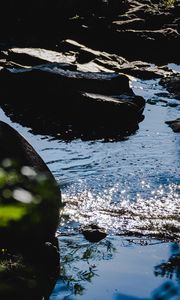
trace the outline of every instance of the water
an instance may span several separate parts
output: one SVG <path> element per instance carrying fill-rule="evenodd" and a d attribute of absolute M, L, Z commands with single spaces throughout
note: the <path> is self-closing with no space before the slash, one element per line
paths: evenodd
<path fill-rule="evenodd" d="M 128 299 L 151 299 L 156 292 L 160 296 L 161 293 L 165 293 L 163 284 L 170 283 L 176 289 L 179 294 L 180 274 L 180 270 L 178 265 L 175 270 L 172 259 L 175 248 L 179 252 L 175 244 L 171 243 L 161 243 L 154 240 L 148 241 L 123 237 L 124 238 L 114 237 L 110 237 L 105 241 L 103 241 L 98 244 L 90 244 L 86 243 L 78 236 L 71 238 L 61 238 L 61 245 L 64 256 L 62 256 L 62 274 L 66 275 L 66 281 L 64 276 L 60 277 L 51 296 L 51 300 L 80 299 L 84 300 L 89 299 L 97 300 Z M 180 263 L 179 253 L 176 257 Z M 68 256 L 69 262 L 65 261 Z M 74 284 L 79 285 L 77 289 Z M 168 295 L 166 299 L 171 299 Z"/>
<path fill-rule="evenodd" d="M 131 297 L 150 298 L 153 290 L 165 282 L 167 278 L 175 283 L 179 282 L 177 266 L 170 277 L 161 274 L 155 275 L 155 266 L 169 259 L 172 255 L 171 250 L 180 237 L 180 184 L 179 177 L 180 137 L 178 133 L 174 133 L 165 121 L 176 119 L 179 115 L 180 106 L 178 100 L 168 97 L 168 93 L 159 85 L 158 80 L 142 81 L 132 78 L 132 86 L 135 93 L 144 96 L 147 101 L 144 121 L 139 124 L 139 129 L 136 133 L 121 141 L 108 141 L 103 140 L 91 141 L 83 141 L 78 139 L 67 142 L 49 136 L 33 135 L 31 130 L 11 121 L 1 110 L 0 113 L 1 119 L 12 125 L 31 143 L 48 165 L 59 183 L 62 193 L 63 201 L 66 205 L 62 215 L 61 223 L 57 231 L 60 241 L 61 257 L 65 272 L 64 277 L 60 278 L 51 296 L 51 300 L 73 299 L 109 299 L 134 299 Z M 94 246 L 86 241 L 79 232 L 80 225 L 94 223 L 106 229 L 108 235 L 105 240 Z M 72 282 L 68 280 L 67 272 L 72 269 L 75 277 L 81 276 Z M 89 248 L 94 256 L 84 259 L 84 253 L 89 253 Z M 71 258 L 71 266 L 64 259 L 68 254 Z M 91 280 L 84 279 L 82 269 Z M 97 272 L 93 266 L 97 266 Z"/>

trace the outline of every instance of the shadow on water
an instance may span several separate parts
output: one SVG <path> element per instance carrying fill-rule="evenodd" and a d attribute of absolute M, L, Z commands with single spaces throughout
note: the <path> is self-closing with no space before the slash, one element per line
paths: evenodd
<path fill-rule="evenodd" d="M 177 243 L 173 243 L 171 246 L 171 255 L 168 260 L 163 262 L 160 264 L 156 266 L 155 265 L 154 272 L 155 276 L 159 276 L 171 279 L 175 278 L 176 281 L 180 283 L 180 247 Z"/>

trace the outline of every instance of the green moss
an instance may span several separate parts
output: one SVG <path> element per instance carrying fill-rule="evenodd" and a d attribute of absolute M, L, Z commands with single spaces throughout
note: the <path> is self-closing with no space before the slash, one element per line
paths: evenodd
<path fill-rule="evenodd" d="M 59 219 L 61 204 L 61 200 L 59 188 L 54 180 L 52 180 L 52 177 L 41 173 L 37 174 L 32 168 L 26 166 L 22 167 L 18 166 L 15 162 L 6 161 L 1 163 L 0 170 L 0 248 L 10 244 L 13 247 L 24 245 L 29 241 L 29 244 L 33 242 L 38 243 L 44 242 L 50 240 L 55 234 L 55 232 L 59 223 Z"/>
<path fill-rule="evenodd" d="M 5 206 L 4 208 L 1 204 L 0 207 L 0 227 L 4 227 L 9 226 L 12 221 L 18 221 L 22 219 L 27 212 L 27 209 L 24 207 L 18 207 L 11 205 Z"/>
<path fill-rule="evenodd" d="M 165 5 L 170 6 L 174 5 L 176 1 L 177 0 L 164 0 Z"/>

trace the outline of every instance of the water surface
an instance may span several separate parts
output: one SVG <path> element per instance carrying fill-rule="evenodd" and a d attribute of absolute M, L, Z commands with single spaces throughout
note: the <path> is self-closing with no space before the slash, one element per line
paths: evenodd
<path fill-rule="evenodd" d="M 59 183 L 65 208 L 62 214 L 61 223 L 57 231 L 60 242 L 62 264 L 64 268 L 64 275 L 59 279 L 50 300 L 77 299 L 105 300 L 116 299 L 151 298 L 152 292 L 168 279 L 179 286 L 179 273 L 178 264 L 173 267 L 171 273 L 161 271 L 156 272 L 154 268 L 163 262 L 167 262 L 172 255 L 173 244 L 177 246 L 180 236 L 180 183 L 179 179 L 180 153 L 180 135 L 172 130 L 164 121 L 175 119 L 179 116 L 180 104 L 176 99 L 170 98 L 166 90 L 159 85 L 158 80 L 143 81 L 132 79 L 131 83 L 135 93 L 144 96 L 147 101 L 146 107 L 144 112 L 145 118 L 139 125 L 139 130 L 134 134 L 120 141 L 108 140 L 84 141 L 77 139 L 69 142 L 46 136 L 32 134 L 30 128 L 26 128 L 16 123 L 12 123 L 1 109 L 0 113 L 1 119 L 12 125 L 31 143 L 48 165 Z M 106 239 L 98 244 L 93 245 L 85 240 L 79 230 L 80 226 L 94 223 L 106 229 L 108 235 Z M 78 279 L 69 281 L 68 270 L 73 270 L 71 275 Z M 65 260 L 70 254 L 71 264 Z M 86 280 L 83 276 L 90 276 L 90 281 Z"/>

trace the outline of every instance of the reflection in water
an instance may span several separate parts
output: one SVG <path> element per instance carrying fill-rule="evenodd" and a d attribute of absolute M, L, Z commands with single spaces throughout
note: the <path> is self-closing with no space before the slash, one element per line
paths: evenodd
<path fill-rule="evenodd" d="M 33 134 L 49 135 L 57 139 L 63 140 L 68 142 L 74 139 L 78 139 L 79 138 L 85 141 L 90 140 L 104 139 L 108 141 L 111 140 L 117 141 L 122 140 L 126 137 L 132 134 L 135 134 L 139 127 L 137 124 L 144 120 L 144 116 L 139 117 L 138 121 L 131 122 L 130 124 L 126 123 L 128 119 L 127 117 L 125 122 L 124 120 L 124 124 L 120 124 L 120 126 L 115 125 L 111 125 L 109 122 L 105 125 L 98 124 L 91 120 L 92 124 L 90 123 L 86 124 L 85 120 L 80 122 L 80 125 L 76 120 L 75 124 L 71 122 L 66 123 L 65 121 L 62 121 L 62 116 L 63 115 L 59 116 L 59 112 L 56 108 L 51 114 L 49 110 L 46 114 L 41 111 L 38 113 L 34 106 L 27 108 L 17 107 L 17 102 L 15 107 L 11 104 L 3 104 L 1 105 L 4 111 L 11 120 L 12 122 L 16 122 L 26 127 L 30 127 Z M 76 118 L 79 120 L 79 117 Z"/>
<path fill-rule="evenodd" d="M 115 300 L 151 300 L 149 299 L 156 300 L 179 300 L 180 298 L 180 291 L 178 287 L 173 283 L 169 281 L 167 282 L 166 282 L 152 292 L 152 297 L 150 298 L 139 298 L 131 296 L 123 295 L 125 294 L 120 294 L 116 295 Z"/>
<path fill-rule="evenodd" d="M 154 272 L 156 276 L 166 277 L 166 278 L 170 279 L 174 279 L 178 282 L 180 283 L 180 245 L 177 244 L 177 243 L 173 243 L 171 247 L 171 255 L 167 261 L 163 262 L 155 267 Z"/>
<path fill-rule="evenodd" d="M 108 260 L 112 258 L 114 253 L 116 249 L 110 241 L 106 240 L 96 243 L 90 244 L 92 243 L 83 242 L 75 238 L 71 239 L 67 238 L 63 238 L 61 241 L 61 275 L 59 280 L 58 285 L 60 289 L 59 291 L 61 294 L 62 290 L 66 290 L 67 294 L 82 295 L 85 289 L 86 282 L 92 282 L 92 279 L 96 276 L 98 276 L 98 271 L 96 266 L 96 262 L 100 260 Z"/>
<path fill-rule="evenodd" d="M 155 240 L 125 237 L 120 239 L 120 245 L 116 239 L 109 238 L 97 243 L 90 243 L 86 241 L 79 235 L 74 236 L 64 236 L 60 237 L 61 249 L 61 274 L 51 295 L 50 300 L 55 300 L 98 299 L 109 300 L 113 299 L 120 300 L 143 300 L 147 299 L 160 300 L 178 300 L 180 295 L 179 283 L 174 281 L 172 277 L 170 281 L 159 280 L 155 279 L 157 274 L 152 272 L 153 268 L 152 262 L 156 259 L 160 259 L 163 243 Z M 141 279 L 141 284 L 149 278 L 149 283 L 151 287 L 149 292 L 141 293 L 139 285 L 137 287 L 137 278 Z M 133 258 L 133 265 L 134 263 L 133 272 L 129 266 L 132 262 L 132 250 L 135 252 L 138 258 Z M 173 261 L 174 266 L 174 270 L 179 270 L 179 259 Z M 142 266 L 146 260 L 144 260 L 146 255 L 149 264 L 148 268 Z M 170 243 L 171 250 L 174 250 L 177 244 Z M 129 281 L 127 286 L 126 278 L 127 273 Z M 104 264 L 106 264 L 110 267 L 104 269 Z M 147 272 L 149 267 L 150 274 L 150 278 Z M 135 265 L 134 260 L 138 260 Z M 133 294 L 133 290 L 138 292 Z M 148 260 L 151 255 L 151 261 Z M 178 251 L 175 255 L 179 255 Z M 113 286 L 116 286 L 115 291 Z M 118 259 L 121 260 L 119 264 Z M 154 281 L 153 285 L 150 283 Z M 92 292 L 96 290 L 95 294 Z M 178 298 L 172 298 L 176 296 Z"/>
<path fill-rule="evenodd" d="M 179 300 L 180 298 L 180 245 L 177 243 L 172 243 L 170 248 L 171 250 L 171 255 L 167 261 L 164 261 L 158 265 L 154 267 L 154 272 L 155 276 L 165 277 L 166 278 L 170 280 L 175 280 L 176 284 L 175 284 L 171 281 L 167 281 L 161 286 L 153 292 L 153 299 L 157 300 L 161 299 L 168 300 L 168 299 Z"/>
<path fill-rule="evenodd" d="M 155 300 L 179 300 L 180 298 L 180 290 L 178 286 L 173 283 L 169 281 L 166 282 L 158 288 L 152 293 L 152 299 Z"/>

